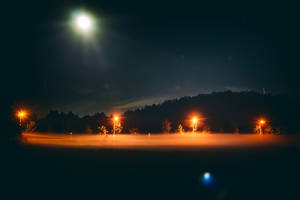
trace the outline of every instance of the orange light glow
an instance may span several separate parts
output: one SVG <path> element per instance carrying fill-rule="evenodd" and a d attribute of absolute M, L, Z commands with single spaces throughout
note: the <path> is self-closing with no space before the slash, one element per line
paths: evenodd
<path fill-rule="evenodd" d="M 25 118 L 27 114 L 27 112 L 23 110 L 20 110 L 17 114 L 17 116 L 21 119 Z"/>
<path fill-rule="evenodd" d="M 28 116 L 28 112 L 27 111 L 22 109 L 23 110 L 16 111 L 16 116 L 18 119 L 20 127 L 21 125 L 22 127 L 22 122 L 24 122 L 24 121 L 27 117 Z"/>
<path fill-rule="evenodd" d="M 197 130 L 198 122 L 198 118 L 197 117 L 193 117 L 191 121 L 192 121 L 192 133 L 194 134 Z"/>
<path fill-rule="evenodd" d="M 258 122 L 262 125 L 265 124 L 265 120 L 262 119 Z"/>
<path fill-rule="evenodd" d="M 195 124 L 198 122 L 198 118 L 197 117 L 193 117 L 192 121 L 194 125 Z"/>
<path fill-rule="evenodd" d="M 116 115 L 114 118 L 115 121 L 118 121 L 119 119 L 118 115 L 117 117 Z"/>
<path fill-rule="evenodd" d="M 234 147 L 232 146 L 241 147 L 251 147 L 288 144 L 293 139 L 286 136 L 279 137 L 274 135 L 266 135 L 260 136 L 253 134 L 238 135 L 232 134 L 227 134 L 195 135 L 166 134 L 136 135 L 121 134 L 115 135 L 99 135 L 77 134 L 73 135 L 49 133 L 29 133 L 23 132 L 19 139 L 21 143 L 29 145 L 46 146 L 58 146 L 62 147 L 85 148 L 108 149 L 167 149 L 174 149 L 186 151 L 189 147 L 193 149 L 198 148 L 203 150 L 218 147 Z"/>

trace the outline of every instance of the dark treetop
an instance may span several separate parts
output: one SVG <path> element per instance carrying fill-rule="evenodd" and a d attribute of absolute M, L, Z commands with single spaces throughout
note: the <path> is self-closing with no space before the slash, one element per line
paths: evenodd
<path fill-rule="evenodd" d="M 279 130 L 283 133 L 296 133 L 299 129 L 297 122 L 297 115 L 300 109 L 295 105 L 297 104 L 294 100 L 287 97 L 279 95 L 273 96 L 269 94 L 264 95 L 254 92 L 235 92 L 228 91 L 189 97 L 184 97 L 179 99 L 169 100 L 157 105 L 145 106 L 144 108 L 131 111 L 127 111 L 121 116 L 120 116 L 124 133 L 129 133 L 132 129 L 137 128 L 140 133 L 158 133 L 163 131 L 162 127 L 163 121 L 168 120 L 171 124 L 171 132 L 176 132 L 178 124 L 182 124 L 184 129 L 191 130 L 190 125 L 190 121 L 193 115 L 197 115 L 202 122 L 199 126 L 199 130 L 208 130 L 212 132 L 237 132 L 248 133 L 253 132 L 257 122 L 260 118 L 266 119 L 267 123 L 271 125 L 273 129 Z M 91 116 L 78 117 L 71 112 L 67 114 L 54 111 L 50 111 L 45 117 L 37 121 L 38 131 L 47 132 L 99 133 L 99 127 L 103 125 L 110 131 L 112 127 L 112 116 L 107 116 L 103 113 L 97 113 Z"/>

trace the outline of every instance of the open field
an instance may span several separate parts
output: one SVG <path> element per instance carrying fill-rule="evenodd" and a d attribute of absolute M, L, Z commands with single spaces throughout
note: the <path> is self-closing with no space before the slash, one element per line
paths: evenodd
<path fill-rule="evenodd" d="M 17 139 L 9 149 L 10 155 L 5 157 L 5 186 L 3 191 L 8 192 L 11 197 L 44 199 L 46 198 L 55 199 L 79 197 L 85 199 L 92 197 L 96 199 L 191 199 L 294 199 L 299 196 L 298 191 L 300 176 L 299 172 L 300 166 L 299 158 L 300 152 L 299 137 L 295 136 L 251 135 L 218 134 L 204 135 L 131 135 L 102 136 L 98 135 L 58 135 L 54 134 L 44 135 L 34 134 L 21 136 L 22 140 Z M 204 185 L 201 178 L 204 172 L 210 172 L 215 180 L 209 185 Z"/>
<path fill-rule="evenodd" d="M 254 147 L 292 145 L 300 141 L 300 137 L 281 136 L 266 134 L 267 135 L 249 134 L 203 134 L 201 133 L 197 134 L 187 133 L 182 135 L 180 134 L 148 134 L 144 135 L 140 134 L 133 135 L 123 134 L 111 135 L 79 134 L 75 135 L 65 134 L 37 133 L 23 133 L 19 140 L 25 145 L 52 146 L 60 147 L 95 148 L 104 149 L 102 148 L 115 149 L 150 149 L 154 150 L 161 149 L 182 149 L 182 150 L 191 148 L 196 149 L 210 148 L 219 147 L 219 148 L 226 147 Z"/>

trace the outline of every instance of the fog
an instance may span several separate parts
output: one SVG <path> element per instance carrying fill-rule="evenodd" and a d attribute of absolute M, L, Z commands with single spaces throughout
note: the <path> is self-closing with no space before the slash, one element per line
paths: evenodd
<path fill-rule="evenodd" d="M 271 146 L 290 145 L 295 142 L 299 141 L 299 137 L 292 136 L 272 135 L 242 134 L 211 134 L 197 133 L 199 134 L 185 133 L 184 135 L 178 134 L 151 134 L 143 135 L 139 134 L 133 135 L 122 134 L 112 135 L 98 135 L 78 134 L 74 135 L 68 134 L 44 133 L 21 133 L 20 142 L 25 145 L 51 146 L 56 147 L 88 148 L 95 148 L 99 149 L 103 148 L 114 149 L 122 148 L 129 149 L 183 149 L 197 148 L 232 147 L 248 147 Z"/>

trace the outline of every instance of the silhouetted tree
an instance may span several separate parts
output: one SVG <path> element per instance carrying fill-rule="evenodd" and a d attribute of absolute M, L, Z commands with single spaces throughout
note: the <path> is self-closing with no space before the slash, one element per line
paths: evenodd
<path fill-rule="evenodd" d="M 164 120 L 163 122 L 162 129 L 164 133 L 170 133 L 171 131 L 171 122 L 167 121 L 169 120 Z"/>
<path fill-rule="evenodd" d="M 210 133 L 211 131 L 210 127 L 206 125 L 205 124 L 202 128 L 202 132 L 206 133 Z"/>
<path fill-rule="evenodd" d="M 202 129 L 204 131 L 206 125 L 213 132 L 233 132 L 248 133 L 257 131 L 255 127 L 257 118 L 262 115 L 266 117 L 276 128 L 282 132 L 295 133 L 300 133 L 300 128 L 297 121 L 300 110 L 298 104 L 299 100 L 283 95 L 272 95 L 268 93 L 264 95 L 253 91 L 241 92 L 236 92 L 227 91 L 223 92 L 214 92 L 210 94 L 202 94 L 191 97 L 184 97 L 177 99 L 169 100 L 157 105 L 150 105 L 134 110 L 126 111 L 122 118 L 122 132 L 129 132 L 133 128 L 138 128 L 139 133 L 160 133 L 162 130 L 162 124 L 167 118 L 169 123 L 179 124 L 185 122 L 181 125 L 185 126 L 189 125 L 187 121 L 193 112 L 199 112 L 205 119 L 205 123 Z M 106 127 L 112 127 L 111 120 L 103 113 L 97 113 L 91 116 L 89 115 L 82 117 L 77 116 L 71 112 L 67 113 L 55 111 L 51 111 L 44 117 L 36 121 L 37 131 L 48 132 L 56 132 L 67 133 L 71 131 L 75 133 L 81 133 L 85 132 L 98 133 L 99 131 L 98 127 L 102 125 Z M 163 132 L 169 132 L 173 129 L 165 124 L 163 124 Z"/>
<path fill-rule="evenodd" d="M 107 128 L 103 125 L 102 125 L 98 127 L 100 133 L 103 134 L 107 134 L 108 132 Z"/>
<path fill-rule="evenodd" d="M 33 121 L 29 121 L 26 125 L 25 130 L 25 132 L 35 132 L 37 128 L 36 125 L 37 124 Z"/>
<path fill-rule="evenodd" d="M 138 132 L 138 128 L 130 128 L 129 131 L 130 134 L 137 134 Z"/>
<path fill-rule="evenodd" d="M 123 128 L 120 122 L 119 121 L 116 123 L 115 132 L 119 134 L 120 133 L 122 132 Z"/>
<path fill-rule="evenodd" d="M 273 133 L 273 129 L 271 125 L 269 124 L 268 124 L 263 128 L 263 132 L 266 133 Z"/>
<path fill-rule="evenodd" d="M 180 124 L 179 123 L 177 130 L 178 133 L 183 134 L 184 132 L 183 126 Z"/>

